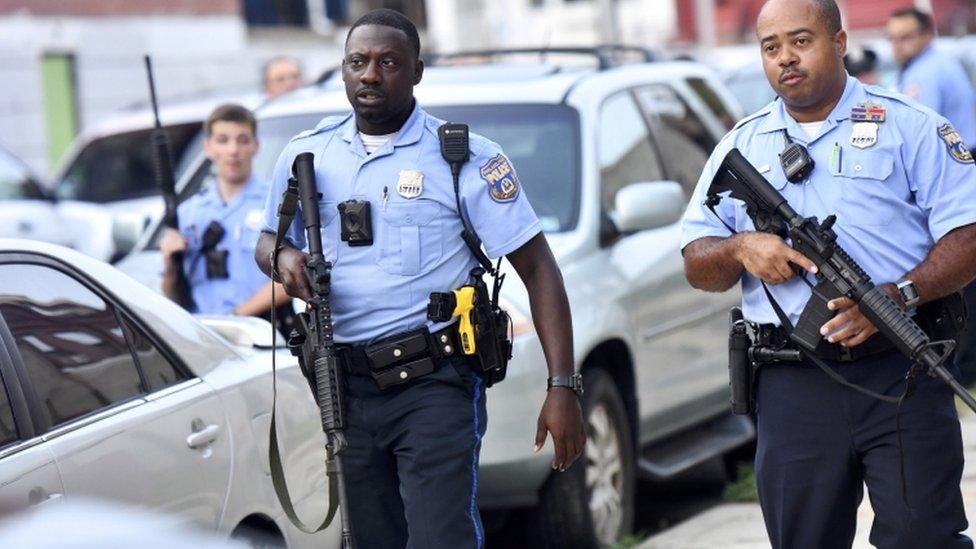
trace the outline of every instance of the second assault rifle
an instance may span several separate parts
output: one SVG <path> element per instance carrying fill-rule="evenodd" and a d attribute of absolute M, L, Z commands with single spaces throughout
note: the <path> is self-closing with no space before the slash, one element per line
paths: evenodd
<path fill-rule="evenodd" d="M 177 212 L 177 199 L 169 138 L 166 130 L 162 128 L 159 116 L 150 56 L 146 55 L 144 59 L 148 77 L 151 105 L 153 110 L 155 126 L 150 135 L 155 180 L 164 200 L 165 206 L 163 220 L 164 227 L 179 230 Z M 186 310 L 192 311 L 195 307 L 186 274 L 183 268 L 183 254 L 174 254 L 173 260 L 178 267 L 175 288 L 176 297 L 175 301 Z"/>
<path fill-rule="evenodd" d="M 342 463 L 342 455 L 347 446 L 344 430 L 346 425 L 342 386 L 342 370 L 337 360 L 333 338 L 331 303 L 331 263 L 324 259 L 319 208 L 319 196 L 316 185 L 313 153 L 305 152 L 296 156 L 293 165 L 293 176 L 289 181 L 279 211 L 279 224 L 275 251 L 272 256 L 272 271 L 277 268 L 277 252 L 281 247 L 284 235 L 294 217 L 296 199 L 300 199 L 310 256 L 305 265 L 305 274 L 308 280 L 312 296 L 306 311 L 299 314 L 288 344 L 293 354 L 298 357 L 303 372 L 308 380 L 319 407 L 322 427 L 326 437 L 326 461 L 329 480 L 329 509 L 322 525 L 316 528 L 308 528 L 298 518 L 291 504 L 279 455 L 273 412 L 272 413 L 270 456 L 273 481 L 276 492 L 286 514 L 299 529 L 311 534 L 331 524 L 338 504 L 341 520 L 343 549 L 352 549 L 354 545 L 351 526 L 347 512 L 348 507 Z"/>
<path fill-rule="evenodd" d="M 720 193 L 729 192 L 731 197 L 743 201 L 757 229 L 790 238 L 792 247 L 811 260 L 817 267 L 817 283 L 795 329 L 791 331 L 790 339 L 807 353 L 813 353 L 821 341 L 820 328 L 834 313 L 827 308 L 827 301 L 844 295 L 857 303 L 861 311 L 892 344 L 917 365 L 924 367 L 929 374 L 942 380 L 976 413 L 976 401 L 953 377 L 944 366 L 955 348 L 954 340 L 932 341 L 913 319 L 894 302 L 883 289 L 873 284 L 869 276 L 837 242 L 837 236 L 832 227 L 837 217 L 831 214 L 821 223 L 814 217 L 803 217 L 792 208 L 787 201 L 743 156 L 737 149 L 733 148 L 725 157 L 710 185 L 706 204 L 713 208 L 721 199 Z"/>

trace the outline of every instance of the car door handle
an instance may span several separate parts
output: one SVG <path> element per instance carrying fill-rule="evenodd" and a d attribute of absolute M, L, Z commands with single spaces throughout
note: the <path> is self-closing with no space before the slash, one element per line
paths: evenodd
<path fill-rule="evenodd" d="M 32 506 L 37 506 L 49 503 L 56 503 L 62 501 L 64 495 L 60 493 L 47 493 L 42 487 L 36 487 L 29 492 L 28 497 L 28 503 Z"/>
<path fill-rule="evenodd" d="M 187 445 L 193 449 L 198 449 L 212 443 L 219 436 L 221 429 L 219 425 L 215 424 L 210 424 L 203 428 L 194 432 L 187 436 L 186 441 Z"/>

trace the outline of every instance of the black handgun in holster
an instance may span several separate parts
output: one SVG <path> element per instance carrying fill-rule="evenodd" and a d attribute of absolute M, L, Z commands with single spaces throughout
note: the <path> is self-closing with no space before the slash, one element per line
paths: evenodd
<path fill-rule="evenodd" d="M 451 292 L 439 292 L 431 294 L 428 306 L 428 318 L 435 322 L 446 322 L 455 316 L 459 316 L 458 331 L 462 354 L 470 357 L 477 369 L 483 373 L 487 387 L 501 381 L 505 378 L 508 362 L 512 355 L 512 344 L 508 336 L 510 323 L 509 315 L 491 298 L 487 285 L 483 281 L 484 269 L 477 267 L 471 270 L 469 284 Z"/>
<path fill-rule="evenodd" d="M 740 307 L 733 307 L 729 314 L 729 370 L 730 404 L 732 413 L 738 415 L 748 415 L 755 412 L 755 388 L 760 368 L 765 364 L 783 362 L 799 362 L 801 358 L 800 352 L 794 348 L 789 348 L 787 339 L 774 337 L 755 323 L 744 319 Z"/>
<path fill-rule="evenodd" d="M 206 274 L 208 279 L 224 279 L 229 278 L 229 273 L 227 268 L 228 250 L 218 250 L 216 247 L 224 236 L 225 230 L 219 222 L 214 219 L 207 227 L 202 237 L 202 252 L 204 255 L 206 263 Z"/>

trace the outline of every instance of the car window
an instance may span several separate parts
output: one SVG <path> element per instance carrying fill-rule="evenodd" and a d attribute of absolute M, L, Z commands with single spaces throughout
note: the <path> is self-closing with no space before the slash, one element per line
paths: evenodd
<path fill-rule="evenodd" d="M 27 169 L 23 164 L 10 154 L 0 149 L 0 200 L 27 199 L 41 199 L 43 195 Z"/>
<path fill-rule="evenodd" d="M 736 121 L 733 115 L 728 111 L 724 102 L 719 95 L 709 83 L 704 78 L 688 78 L 686 81 L 689 86 L 721 123 L 725 130 L 728 131 L 732 129 Z"/>
<path fill-rule="evenodd" d="M 154 178 L 152 149 L 150 141 L 151 129 L 110 135 L 96 139 L 87 144 L 65 171 L 61 180 L 56 183 L 56 193 L 59 198 L 101 203 L 158 195 L 159 191 Z M 182 161 L 184 154 L 196 155 L 189 146 L 202 127 L 201 122 L 167 126 L 174 166 L 184 168 L 190 163 Z M 177 179 L 182 175 L 175 173 Z"/>
<path fill-rule="evenodd" d="M 7 323 L 28 373 L 34 391 L 53 427 L 97 410 L 135 397 L 143 393 L 141 380 L 114 311 L 107 303 L 72 277 L 46 266 L 27 264 L 2 264 L 0 268 L 0 312 Z"/>
<path fill-rule="evenodd" d="M 670 87 L 662 85 L 644 86 L 636 90 L 636 95 L 652 131 L 655 141 L 665 161 L 665 166 L 668 177 L 682 185 L 687 196 L 691 196 L 715 143 L 698 116 Z"/>
<path fill-rule="evenodd" d="M 128 318 L 123 318 L 123 325 L 132 348 L 134 350 L 138 365 L 144 375 L 149 391 L 156 391 L 176 383 L 186 378 L 165 356 L 151 341 L 144 331 Z"/>
<path fill-rule="evenodd" d="M 623 187 L 632 183 L 660 180 L 665 178 L 657 153 L 650 140 L 647 126 L 641 113 L 629 92 L 621 92 L 607 99 L 601 107 L 599 122 L 598 155 L 601 178 L 602 202 L 604 209 L 608 211 L 613 208 L 615 195 Z"/>
<path fill-rule="evenodd" d="M 17 440 L 18 435 L 14 421 L 12 409 L 2 373 L 0 373 L 0 448 Z"/>

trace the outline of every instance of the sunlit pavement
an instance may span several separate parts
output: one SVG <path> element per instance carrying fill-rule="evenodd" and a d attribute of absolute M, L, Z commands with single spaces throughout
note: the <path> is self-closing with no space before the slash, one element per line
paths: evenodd
<path fill-rule="evenodd" d="M 640 545 L 640 549 L 709 549 L 715 548 L 732 549 L 757 549 L 770 547 L 758 503 L 729 503 L 716 506 L 646 540 Z M 970 536 L 976 535 L 976 528 L 972 527 L 976 518 L 976 414 L 968 410 L 961 410 L 960 414 L 966 459 L 962 483 L 963 496 L 971 527 L 968 532 Z M 856 538 L 853 547 L 858 549 L 873 547 L 867 542 L 873 514 L 866 496 L 858 512 L 858 525 Z"/>

